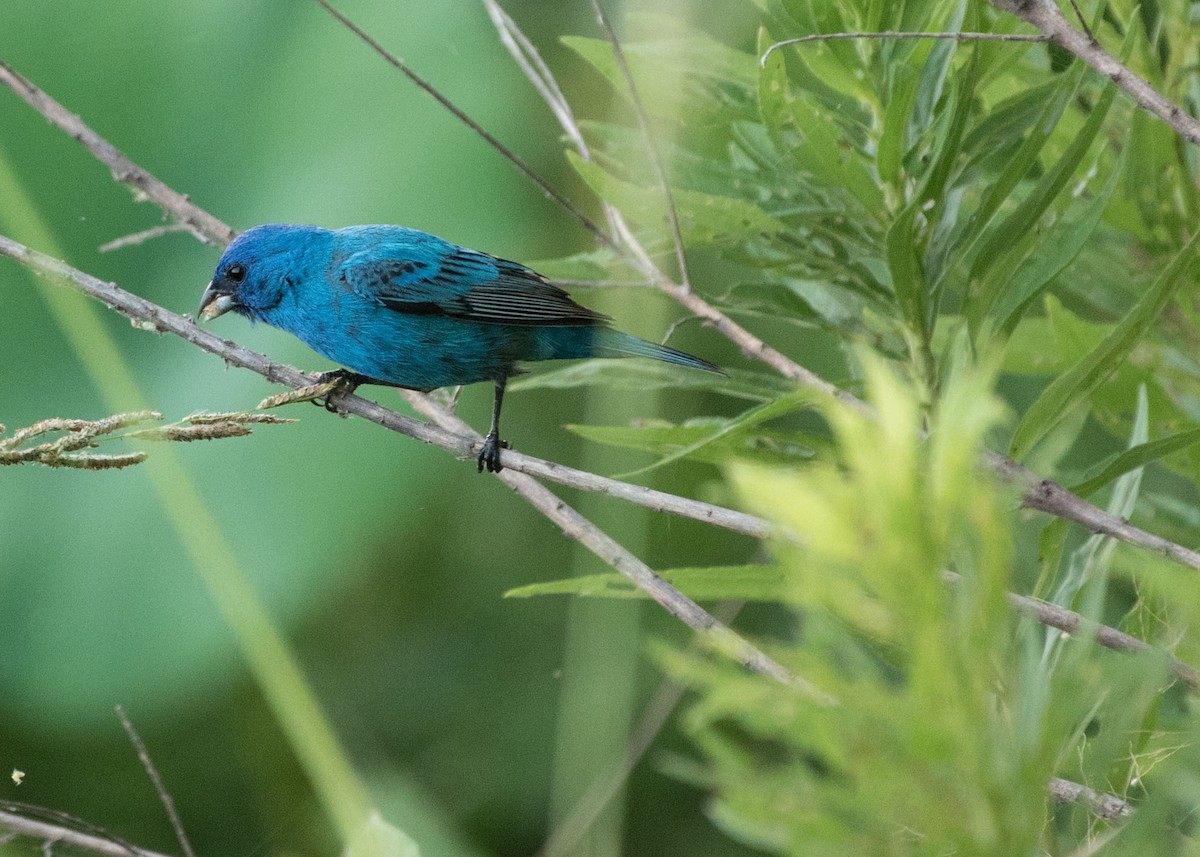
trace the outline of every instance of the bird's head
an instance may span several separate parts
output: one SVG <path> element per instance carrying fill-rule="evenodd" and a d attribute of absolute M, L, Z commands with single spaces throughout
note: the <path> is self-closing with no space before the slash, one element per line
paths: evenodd
<path fill-rule="evenodd" d="M 252 228 L 238 236 L 227 248 L 218 263 L 212 279 L 203 294 L 198 313 L 201 320 L 211 320 L 231 310 L 254 320 L 260 319 L 281 301 L 290 275 L 294 274 L 314 240 L 325 231 L 316 227 L 270 224 Z"/>

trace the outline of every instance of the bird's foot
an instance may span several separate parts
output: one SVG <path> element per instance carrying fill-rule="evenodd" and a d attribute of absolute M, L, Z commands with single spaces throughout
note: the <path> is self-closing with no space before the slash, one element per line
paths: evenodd
<path fill-rule="evenodd" d="M 509 444 L 501 439 L 496 431 L 491 431 L 485 438 L 478 456 L 478 472 L 483 472 L 485 466 L 490 473 L 498 473 L 503 469 L 500 459 L 501 449 L 510 449 Z"/>
<path fill-rule="evenodd" d="M 341 398 L 353 394 L 359 385 L 367 381 L 361 374 L 342 369 L 319 373 L 314 379 L 313 386 L 322 388 L 322 394 L 311 399 L 312 403 L 323 407 L 329 412 L 339 414 L 344 413 L 337 403 Z"/>

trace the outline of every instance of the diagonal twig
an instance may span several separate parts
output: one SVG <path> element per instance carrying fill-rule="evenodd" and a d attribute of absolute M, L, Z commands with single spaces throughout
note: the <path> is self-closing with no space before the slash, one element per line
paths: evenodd
<path fill-rule="evenodd" d="M 157 769 L 153 762 L 145 745 L 122 706 L 118 704 L 115 708 L 116 713 L 136 752 L 164 808 L 185 857 L 196 857 L 175 806 L 173 798 L 167 790 Z"/>
<path fill-rule="evenodd" d="M 821 704 L 835 704 L 835 700 L 808 682 L 778 664 L 700 607 L 652 571 L 647 565 L 535 480 L 522 473 L 511 473 L 507 468 L 496 475 L 565 531 L 616 570 L 630 579 L 637 587 L 695 631 L 703 633 L 712 644 L 752 670 L 797 688 Z M 482 438 L 459 418 L 437 405 L 427 395 L 402 389 L 401 393 L 415 409 L 442 427 L 459 434 L 468 435 L 481 442 Z"/>
<path fill-rule="evenodd" d="M 45 852 L 60 843 L 84 851 L 109 857 L 171 857 L 166 855 L 130 844 L 85 821 L 60 812 L 20 802 L 0 801 L 0 828 L 29 838 L 42 840 Z"/>
<path fill-rule="evenodd" d="M 590 0 L 599 23 L 611 45 L 615 61 L 623 76 L 659 187 L 672 236 L 682 289 L 691 292 L 691 284 L 678 215 L 661 153 L 649 123 L 649 119 L 620 42 L 599 0 Z"/>
<path fill-rule="evenodd" d="M 233 239 L 235 232 L 216 218 L 190 203 L 188 197 L 175 191 L 136 165 L 110 143 L 4 62 L 0 60 L 0 82 L 7 86 L 53 124 L 62 129 L 86 148 L 99 161 L 109 167 L 114 181 L 130 186 L 141 196 L 155 203 L 163 210 L 176 216 L 197 239 L 207 244 L 224 245 Z"/>
<path fill-rule="evenodd" d="M 542 190 L 544 194 L 564 208 L 586 229 L 602 242 L 611 245 L 613 239 L 513 151 L 506 146 L 399 58 L 387 50 L 353 22 L 325 0 L 315 0 L 318 4 L 387 62 L 403 74 L 413 83 L 432 97 L 443 107 L 472 130 L 477 135 L 512 163 Z"/>
<path fill-rule="evenodd" d="M 1200 145 L 1200 122 L 1159 92 L 1147 81 L 1109 54 L 1091 37 L 1072 26 L 1053 3 L 1046 0 L 990 0 L 992 5 L 1029 23 L 1056 44 L 1073 54 L 1131 96 L 1138 107 L 1154 115 L 1170 126 L 1182 137 L 1193 144 Z"/>

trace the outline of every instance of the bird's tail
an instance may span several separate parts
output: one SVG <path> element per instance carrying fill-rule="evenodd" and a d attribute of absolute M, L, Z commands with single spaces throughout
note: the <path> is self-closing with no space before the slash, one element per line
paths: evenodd
<path fill-rule="evenodd" d="M 665 346 L 656 344 L 613 329 L 601 328 L 595 330 L 592 346 L 594 357 L 646 357 L 724 375 L 724 370 L 712 363 L 684 352 Z"/>

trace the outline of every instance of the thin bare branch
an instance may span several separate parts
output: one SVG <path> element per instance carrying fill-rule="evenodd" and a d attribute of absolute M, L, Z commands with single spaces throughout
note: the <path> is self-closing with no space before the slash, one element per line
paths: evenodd
<path fill-rule="evenodd" d="M 81 144 L 99 161 L 109 167 L 115 181 L 132 187 L 140 198 L 148 199 L 165 211 L 179 218 L 196 238 L 206 243 L 222 246 L 232 240 L 236 233 L 227 226 L 201 209 L 191 204 L 187 196 L 174 191 L 139 167 L 107 141 L 5 63 L 0 60 L 0 82 L 6 85 L 38 112 Z"/>
<path fill-rule="evenodd" d="M 1134 810 L 1125 800 L 1112 795 L 1098 792 L 1086 786 L 1059 778 L 1052 778 L 1049 784 L 1049 792 L 1052 799 L 1059 803 L 1084 803 L 1097 815 L 1105 819 L 1114 820 L 1131 816 Z"/>
<path fill-rule="evenodd" d="M 1089 26 L 1078 4 L 1077 0 L 1070 0 L 1071 6 L 1079 22 L 1080 26 L 1091 43 L 1096 44 L 1096 39 Z"/>
<path fill-rule="evenodd" d="M 114 709 L 134 748 L 162 804 L 182 849 L 185 857 L 196 857 L 175 807 L 174 800 L 168 792 L 158 771 L 152 760 L 144 743 L 122 706 L 118 704 Z"/>
<path fill-rule="evenodd" d="M 325 0 L 314 0 L 324 9 L 381 57 L 434 99 L 442 106 L 513 164 L 540 188 L 545 195 L 559 204 L 600 241 L 611 246 L 613 241 L 601 228 L 516 154 L 480 125 L 427 81 L 416 73 L 399 58 L 387 50 L 359 27 Z"/>
<path fill-rule="evenodd" d="M 834 699 L 780 665 L 717 620 L 713 616 L 656 574 L 643 562 L 534 479 L 523 473 L 510 472 L 507 466 L 498 477 L 571 536 L 632 582 L 670 613 L 749 669 L 800 689 L 821 704 L 834 704 Z M 402 394 L 413 407 L 441 427 L 458 435 L 466 435 L 479 442 L 483 439 L 460 419 L 437 405 L 427 395 L 401 389 Z"/>
<path fill-rule="evenodd" d="M 93 825 L 63 813 L 19 802 L 3 801 L 0 805 L 0 827 L 26 837 L 38 840 L 51 846 L 60 843 L 86 852 L 114 857 L 167 857 L 171 856 L 138 847 L 104 832 Z"/>
<path fill-rule="evenodd" d="M 1112 627 L 1095 622 L 1072 610 L 1032 597 L 1010 592 L 1006 596 L 1013 609 L 1048 627 L 1056 629 L 1072 637 L 1092 637 L 1098 644 L 1116 651 L 1136 653 L 1155 653 L 1168 658 L 1171 674 L 1186 685 L 1194 693 L 1200 692 L 1200 671 L 1166 652 L 1142 640 Z M 963 578 L 955 572 L 944 571 L 941 577 L 951 586 L 958 586 Z"/>
<path fill-rule="evenodd" d="M 551 71 L 535 47 L 501 6 L 494 0 L 483 0 L 487 12 L 497 30 L 503 44 L 549 107 L 576 147 L 586 159 L 590 159 L 589 149 L 575 120 L 572 109 Z"/>
<path fill-rule="evenodd" d="M 1055 4 L 1046 0 L 990 0 L 992 5 L 1029 23 L 1056 44 L 1078 57 L 1095 70 L 1109 79 L 1133 98 L 1138 107 L 1158 117 L 1189 142 L 1200 145 L 1200 122 L 1156 90 L 1148 81 L 1136 74 L 1104 50 L 1093 38 L 1073 27 L 1061 13 Z"/>
<path fill-rule="evenodd" d="M 691 284 L 679 220 L 663 159 L 655 136 L 650 126 L 649 118 L 617 34 L 598 0 L 590 0 L 600 25 L 611 45 L 615 61 L 622 74 L 661 192 L 672 236 L 680 278 L 680 287 L 690 292 Z"/>
<path fill-rule="evenodd" d="M 765 68 L 767 60 L 773 52 L 784 47 L 803 43 L 842 40 L 925 39 L 937 39 L 961 41 L 1041 42 L 1050 41 L 1049 37 L 1044 35 L 1016 34 L 1004 34 L 977 32 L 921 32 L 881 31 L 879 32 L 844 32 L 828 34 L 816 34 L 784 40 L 770 45 L 760 58 L 760 65 Z"/>
<path fill-rule="evenodd" d="M 181 222 L 162 225 L 118 238 L 108 242 L 97 248 L 99 253 L 105 253 L 127 247 L 139 245 L 148 241 L 165 235 L 183 231 L 192 231 L 187 225 Z"/>
<path fill-rule="evenodd" d="M 1081 525 L 1091 533 L 1106 535 L 1195 569 L 1200 569 L 1200 553 L 1136 527 L 1124 519 L 1106 512 L 1049 480 L 1045 480 L 1012 459 L 999 453 L 987 452 L 984 457 L 986 463 L 1003 479 L 1019 487 L 1023 494 L 1022 503 L 1024 507 L 1041 511 Z"/>

